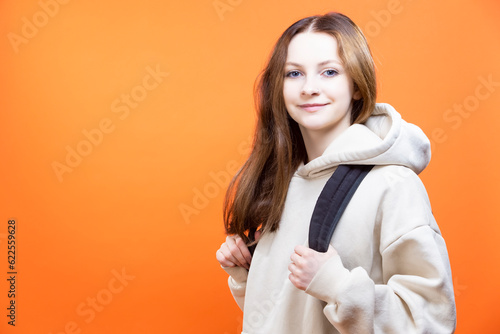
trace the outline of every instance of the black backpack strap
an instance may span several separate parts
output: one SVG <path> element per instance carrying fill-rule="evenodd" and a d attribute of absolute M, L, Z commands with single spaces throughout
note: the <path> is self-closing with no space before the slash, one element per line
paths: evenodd
<path fill-rule="evenodd" d="M 319 252 L 327 252 L 333 234 L 337 224 L 348 204 L 362 180 L 374 166 L 372 165 L 339 165 L 324 187 L 316 203 L 310 223 L 309 234 L 309 247 Z"/>

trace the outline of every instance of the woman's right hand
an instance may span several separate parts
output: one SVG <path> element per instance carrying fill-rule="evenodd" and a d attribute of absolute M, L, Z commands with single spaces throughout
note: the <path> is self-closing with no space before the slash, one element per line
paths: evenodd
<path fill-rule="evenodd" d="M 216 253 L 216 257 L 221 266 L 226 267 L 232 267 L 237 266 L 249 269 L 252 257 L 248 248 L 246 244 L 240 236 L 236 235 L 228 235 L 225 242 L 224 242 Z M 260 236 L 260 231 L 256 231 L 255 236 L 256 240 L 258 240 Z"/>

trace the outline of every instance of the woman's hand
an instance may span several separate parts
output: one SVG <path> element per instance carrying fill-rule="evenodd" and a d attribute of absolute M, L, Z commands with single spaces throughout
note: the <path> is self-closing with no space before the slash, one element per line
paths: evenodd
<path fill-rule="evenodd" d="M 329 259 L 337 254 L 337 251 L 330 245 L 328 250 L 326 253 L 318 252 L 312 249 L 302 245 L 295 246 L 294 253 L 290 256 L 291 262 L 288 267 L 290 272 L 289 279 L 298 289 L 305 290 L 322 265 Z"/>
<path fill-rule="evenodd" d="M 241 237 L 237 235 L 228 235 L 226 238 L 226 242 L 224 242 L 216 253 L 216 257 L 220 264 L 224 267 L 230 267 L 239 266 L 244 268 L 249 269 L 252 257 L 249 250 L 247 246 Z M 255 234 L 255 238 L 257 241 L 260 237 L 261 232 L 257 231 Z"/>

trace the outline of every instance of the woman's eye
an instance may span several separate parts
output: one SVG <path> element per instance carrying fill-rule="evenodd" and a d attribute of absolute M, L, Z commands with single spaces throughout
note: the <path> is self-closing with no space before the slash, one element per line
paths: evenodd
<path fill-rule="evenodd" d="M 324 71 L 324 74 L 327 76 L 334 76 L 338 74 L 338 71 L 331 69 Z"/>
<path fill-rule="evenodd" d="M 300 72 L 299 71 L 295 71 L 296 70 L 292 71 L 289 71 L 286 75 L 286 77 L 289 77 L 294 78 L 300 76 Z"/>

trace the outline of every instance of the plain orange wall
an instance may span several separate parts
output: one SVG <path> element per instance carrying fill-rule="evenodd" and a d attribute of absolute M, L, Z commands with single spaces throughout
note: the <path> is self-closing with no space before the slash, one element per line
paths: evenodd
<path fill-rule="evenodd" d="M 1 156 L 0 201 L 0 333 L 239 333 L 242 317 L 226 286 L 227 277 L 215 261 L 215 251 L 223 241 L 221 202 L 230 176 L 246 157 L 255 120 L 252 93 L 254 80 L 262 68 L 276 39 L 286 27 L 302 17 L 333 11 L 342 11 L 358 23 L 368 36 L 377 65 L 380 93 L 377 101 L 391 103 L 409 121 L 419 125 L 433 141 L 433 160 L 422 176 L 432 202 L 434 212 L 448 246 L 454 278 L 458 317 L 458 333 L 499 333 L 498 307 L 500 272 L 499 158 L 500 86 L 500 6 L 497 0 L 463 1 L 399 0 L 353 1 L 344 0 L 290 1 L 245 0 L 151 1 L 4 0 L 0 2 L 0 152 Z M 16 284 L 16 328 L 7 325 L 7 227 L 9 218 L 17 221 Z"/>

